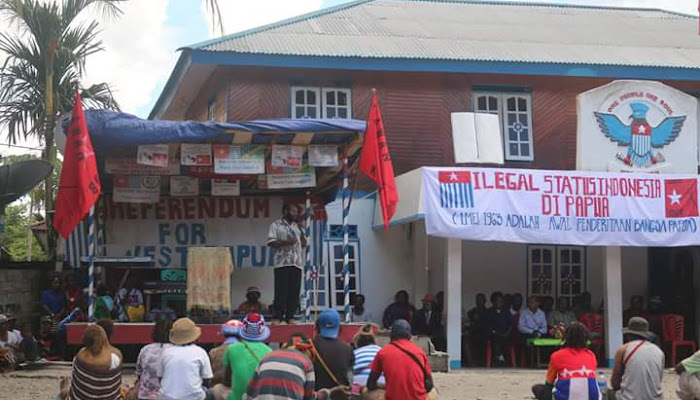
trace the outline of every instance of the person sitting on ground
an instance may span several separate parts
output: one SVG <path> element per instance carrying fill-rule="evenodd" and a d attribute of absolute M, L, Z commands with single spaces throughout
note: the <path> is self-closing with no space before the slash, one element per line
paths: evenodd
<path fill-rule="evenodd" d="M 548 331 L 545 313 L 539 308 L 539 299 L 535 296 L 531 296 L 528 300 L 528 307 L 521 312 L 519 320 L 518 329 L 521 333 L 529 337 L 540 338 L 538 337 L 546 336 Z"/>
<path fill-rule="evenodd" d="M 224 341 L 221 345 L 214 348 L 209 351 L 209 356 L 213 371 L 214 376 L 211 382 L 212 388 L 214 388 L 219 384 L 223 384 L 225 372 L 224 363 L 224 357 L 229 346 L 239 342 L 240 338 L 240 331 L 243 325 L 241 321 L 234 319 L 228 321 L 221 326 L 221 333 L 224 337 Z"/>
<path fill-rule="evenodd" d="M 97 294 L 95 307 L 94 314 L 93 313 L 95 319 L 111 318 L 114 307 L 114 303 L 112 298 L 109 294 L 107 288 L 104 284 L 97 285 L 96 294 Z"/>
<path fill-rule="evenodd" d="M 572 322 L 566 329 L 563 347 L 551 355 L 546 377 L 546 383 L 534 385 L 531 390 L 538 400 L 586 400 L 600 400 L 600 395 L 596 377 L 597 363 L 596 355 L 587 348 L 588 339 L 588 332 L 585 326 L 578 322 Z"/>
<path fill-rule="evenodd" d="M 327 309 L 320 314 L 316 324 L 316 333 L 318 334 L 312 341 L 314 353 L 315 389 L 318 390 L 326 388 L 330 389 L 339 386 L 349 386 L 352 381 L 352 374 L 354 363 L 353 349 L 346 343 L 338 339 L 340 328 L 340 317 L 338 311 L 334 309 Z"/>
<path fill-rule="evenodd" d="M 640 317 L 632 317 L 623 331 L 625 342 L 616 352 L 614 360 L 614 366 L 610 381 L 613 390 L 608 393 L 608 400 L 657 400 L 663 398 L 662 389 L 662 381 L 665 358 L 663 351 L 657 346 L 649 341 L 651 334 L 648 321 Z"/>
<path fill-rule="evenodd" d="M 152 334 L 153 343 L 144 346 L 139 353 L 136 366 L 136 370 L 139 400 L 149 399 L 158 399 L 160 387 L 160 382 L 157 375 L 157 371 L 162 359 L 163 352 L 171 346 L 169 338 L 172 322 L 169 320 L 159 320 L 155 324 Z"/>
<path fill-rule="evenodd" d="M 106 333 L 103 328 L 97 325 L 88 325 L 85 330 L 83 338 L 83 347 L 78 353 L 73 361 L 69 393 L 67 398 L 71 400 L 117 400 L 121 398 L 122 367 L 122 359 L 111 350 Z"/>
<path fill-rule="evenodd" d="M 39 361 L 41 358 L 39 354 L 39 347 L 36 339 L 34 338 L 32 330 L 32 324 L 29 322 L 24 322 L 21 326 L 21 337 L 22 339 L 19 345 L 20 352 L 22 353 L 26 362 L 30 363 Z"/>
<path fill-rule="evenodd" d="M 262 358 L 272 351 L 264 342 L 270 335 L 270 330 L 265 324 L 264 317 L 257 313 L 250 313 L 243 319 L 243 326 L 240 330 L 240 341 L 228 347 L 223 360 L 225 371 L 223 385 L 214 388 L 215 399 L 240 400 L 247 391 L 249 382 Z"/>
<path fill-rule="evenodd" d="M 577 321 L 575 313 L 569 308 L 569 299 L 563 296 L 558 299 L 557 309 L 552 311 L 548 316 L 547 321 L 549 327 L 565 326 L 565 327 L 574 322 Z"/>
<path fill-rule="evenodd" d="M 441 316 L 438 312 L 435 311 L 435 304 L 436 300 L 434 296 L 430 294 L 426 294 L 421 300 L 422 304 L 422 308 L 416 312 L 414 317 L 413 332 L 414 335 L 427 335 L 431 337 L 436 337 L 440 335 L 442 331 Z"/>
<path fill-rule="evenodd" d="M 114 329 L 114 322 L 108 318 L 103 319 L 99 319 L 94 322 L 103 328 L 106 334 L 108 339 L 108 343 L 110 344 L 111 350 L 121 358 L 123 358 L 121 351 L 117 348 L 112 345 L 111 346 Z"/>
<path fill-rule="evenodd" d="M 680 400 L 693 400 L 700 399 L 700 351 L 698 351 L 689 357 L 683 360 L 677 365 L 675 367 L 675 372 L 679 375 L 678 386 L 675 392 Z"/>
<path fill-rule="evenodd" d="M 401 290 L 395 294 L 395 301 L 386 308 L 384 312 L 382 321 L 385 328 L 390 328 L 394 321 L 398 319 L 403 319 L 412 323 L 416 309 L 409 301 L 409 296 L 408 292 L 404 290 Z"/>
<path fill-rule="evenodd" d="M 373 322 L 374 320 L 373 316 L 371 312 L 365 308 L 365 295 L 357 293 L 353 295 L 352 302 L 353 305 L 350 318 L 352 322 Z"/>
<path fill-rule="evenodd" d="M 19 345 L 21 341 L 21 338 L 16 337 L 16 335 L 9 330 L 9 318 L 4 314 L 0 314 L 0 372 L 7 371 L 12 371 L 16 367 L 17 361 L 17 354 Z"/>
<path fill-rule="evenodd" d="M 371 366 L 371 371 L 367 383 L 367 388 L 373 397 L 372 392 L 379 389 L 378 382 L 381 375 L 385 376 L 386 386 L 384 396 L 385 400 L 425 400 L 433 389 L 432 384 L 432 374 L 427 357 L 419 347 L 410 341 L 411 337 L 411 325 L 405 320 L 397 320 L 391 325 L 390 344 L 381 349 L 376 356 Z M 426 382 L 430 382 L 427 388 Z"/>
<path fill-rule="evenodd" d="M 354 353 L 355 362 L 353 368 L 353 385 L 361 387 L 366 387 L 368 378 L 370 373 L 370 367 L 377 353 L 381 350 L 380 346 L 376 345 L 376 341 L 372 325 L 368 324 L 359 329 L 353 339 Z M 379 379 L 378 383 L 380 387 L 385 387 L 385 381 L 382 375 Z"/>
<path fill-rule="evenodd" d="M 509 311 L 505 306 L 504 298 L 501 292 L 496 292 L 490 297 L 493 305 L 488 311 L 486 315 L 486 326 L 494 356 L 498 364 L 503 365 L 505 362 L 505 355 L 511 345 L 511 337 L 513 318 Z"/>
<path fill-rule="evenodd" d="M 214 400 L 213 393 L 209 386 L 209 380 L 213 378 L 213 373 L 208 355 L 205 350 L 195 344 L 201 334 L 201 330 L 190 318 L 179 318 L 172 326 L 169 336 L 170 341 L 173 345 L 163 351 L 160 363 L 156 372 L 160 380 L 161 389 L 159 395 L 159 400 Z"/>
<path fill-rule="evenodd" d="M 523 302 L 523 298 L 522 294 L 518 293 L 516 293 L 512 295 L 512 302 L 510 310 L 511 315 L 515 316 L 519 316 L 520 313 L 522 308 Z"/>
<path fill-rule="evenodd" d="M 644 296 L 635 295 L 630 298 L 630 307 L 623 312 L 623 324 L 627 324 L 631 318 L 636 317 L 640 317 L 644 318 L 648 320 L 648 315 L 644 309 Z"/>
<path fill-rule="evenodd" d="M 261 294 L 260 288 L 253 286 L 247 288 L 246 297 L 246 301 L 240 304 L 235 311 L 235 313 L 240 314 L 257 313 L 264 314 L 268 310 L 266 305 L 260 302 Z"/>
<path fill-rule="evenodd" d="M 325 400 L 347 396 L 348 392 L 348 387 L 337 387 L 332 390 L 324 389 L 314 391 L 315 381 L 314 365 L 310 358 L 313 357 L 312 344 L 306 336 L 300 333 L 295 333 L 289 339 L 279 350 L 272 351 L 262 359 L 253 376 L 248 383 L 248 389 L 242 400 Z"/>

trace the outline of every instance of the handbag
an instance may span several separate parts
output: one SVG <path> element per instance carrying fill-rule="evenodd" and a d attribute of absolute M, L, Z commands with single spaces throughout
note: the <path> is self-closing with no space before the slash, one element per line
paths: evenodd
<path fill-rule="evenodd" d="M 388 343 L 399 349 L 410 357 L 414 362 L 418 364 L 422 371 L 424 376 L 424 386 L 426 393 L 430 393 L 434 388 L 434 384 L 433 380 L 432 375 L 428 373 L 425 367 L 415 355 L 393 342 Z"/>

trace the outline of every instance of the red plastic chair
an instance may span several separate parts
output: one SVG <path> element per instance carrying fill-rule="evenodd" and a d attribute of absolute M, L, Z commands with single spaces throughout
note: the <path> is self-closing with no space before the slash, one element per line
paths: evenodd
<path fill-rule="evenodd" d="M 662 337 L 665 344 L 670 345 L 671 353 L 671 366 L 677 365 L 677 348 L 685 346 L 690 347 L 693 353 L 697 351 L 697 346 L 694 340 L 684 340 L 684 318 L 682 315 L 670 314 L 666 314 L 661 316 L 662 322 Z"/>
<path fill-rule="evenodd" d="M 604 344 L 604 319 L 602 314 L 592 313 L 585 313 L 580 315 L 580 322 L 588 329 L 589 333 L 590 341 L 598 354 L 599 359 L 600 358 Z"/>
<path fill-rule="evenodd" d="M 491 341 L 487 339 L 485 352 L 486 354 L 486 367 L 487 369 L 491 368 L 492 352 Z M 515 347 L 512 343 L 509 347 L 509 355 L 511 363 L 513 368 L 517 368 L 516 352 Z"/>

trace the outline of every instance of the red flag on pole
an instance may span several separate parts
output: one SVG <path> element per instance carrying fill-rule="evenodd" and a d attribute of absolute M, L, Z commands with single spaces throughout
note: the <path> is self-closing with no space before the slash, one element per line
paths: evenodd
<path fill-rule="evenodd" d="M 388 230 L 389 222 L 395 213 L 399 199 L 395 181 L 394 171 L 386 140 L 384 127 L 376 93 L 374 93 L 367 123 L 363 146 L 361 154 L 359 167 L 361 171 L 376 183 L 381 205 L 384 222 L 384 229 Z"/>
<path fill-rule="evenodd" d="M 88 131 L 80 95 L 76 87 L 75 98 L 75 103 L 73 108 L 71 122 L 68 128 L 65 148 L 65 152 L 56 201 L 53 225 L 56 230 L 63 238 L 67 238 L 77 225 L 87 214 L 99 197 L 101 189 L 94 152 Z"/>

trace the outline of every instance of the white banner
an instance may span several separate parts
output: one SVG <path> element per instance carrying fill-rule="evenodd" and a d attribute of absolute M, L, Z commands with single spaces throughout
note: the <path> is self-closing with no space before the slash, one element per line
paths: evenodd
<path fill-rule="evenodd" d="M 170 196 L 199 196 L 199 182 L 198 178 L 194 177 L 186 176 L 171 176 L 170 179 Z"/>
<path fill-rule="evenodd" d="M 222 179 L 211 179 L 211 192 L 212 196 L 240 196 L 240 181 L 236 180 Z"/>
<path fill-rule="evenodd" d="M 160 195 L 160 177 L 156 176 L 130 176 L 118 175 L 113 178 L 113 196 L 115 202 L 136 203 L 158 203 Z"/>
<path fill-rule="evenodd" d="M 308 147 L 308 153 L 309 165 L 313 167 L 333 167 L 338 166 L 339 162 L 338 157 L 338 147 L 333 145 L 312 145 Z"/>
<path fill-rule="evenodd" d="M 423 168 L 422 180 L 426 228 L 429 235 L 475 240 L 549 244 L 643 246 L 683 246 L 700 244 L 698 232 L 698 175 L 671 175 L 504 169 L 470 168 Z"/>
<path fill-rule="evenodd" d="M 211 144 L 199 144 L 183 143 L 181 146 L 181 165 L 192 166 L 207 166 L 212 165 L 212 148 Z"/>
<path fill-rule="evenodd" d="M 302 159 L 305 149 L 303 146 L 287 145 L 272 145 L 272 159 L 271 163 L 273 167 L 292 167 L 297 168 L 302 166 Z"/>
<path fill-rule="evenodd" d="M 265 146 L 251 146 L 247 147 L 224 145 L 214 145 L 214 172 L 218 174 L 261 174 L 265 173 Z"/>

